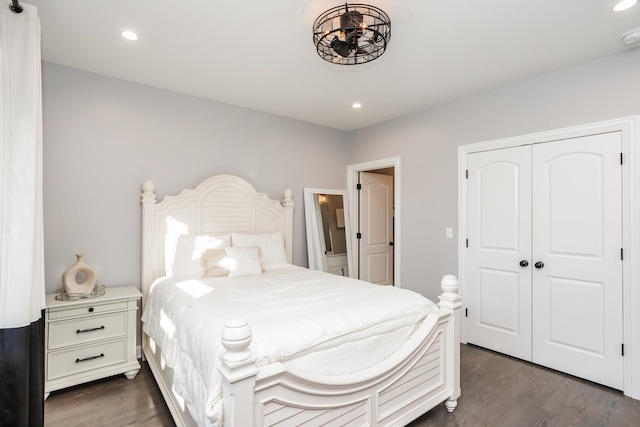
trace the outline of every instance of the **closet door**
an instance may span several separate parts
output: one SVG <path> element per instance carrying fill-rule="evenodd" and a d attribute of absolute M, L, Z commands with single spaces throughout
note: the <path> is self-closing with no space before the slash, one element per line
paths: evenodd
<path fill-rule="evenodd" d="M 464 296 L 467 307 L 467 322 L 468 342 L 527 360 L 531 359 L 531 186 L 530 145 L 505 149 L 469 154 L 468 159 L 468 239 L 467 266 L 468 294 Z"/>
<path fill-rule="evenodd" d="M 619 389 L 623 388 L 622 327 L 622 271 L 621 250 L 622 244 L 621 136 L 618 132 L 533 145 L 532 150 L 533 208 L 533 348 L 532 359 L 536 363 Z"/>

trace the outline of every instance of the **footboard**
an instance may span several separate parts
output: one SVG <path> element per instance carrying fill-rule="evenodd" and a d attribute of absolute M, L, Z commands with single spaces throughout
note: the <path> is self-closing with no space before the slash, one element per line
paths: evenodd
<path fill-rule="evenodd" d="M 229 322 L 223 332 L 222 340 L 226 350 L 222 357 L 222 367 L 224 402 L 224 427 L 249 427 L 323 425 L 403 426 L 442 402 L 446 402 L 447 410 L 454 411 L 460 393 L 459 378 L 460 309 L 461 305 L 456 277 L 446 275 L 442 281 L 443 293 L 440 297 L 440 309 L 429 314 L 416 333 L 395 353 L 381 364 L 356 374 L 334 377 L 291 374 L 282 364 L 274 363 L 258 370 L 248 348 L 251 341 L 251 329 L 246 322 L 239 320 Z"/>

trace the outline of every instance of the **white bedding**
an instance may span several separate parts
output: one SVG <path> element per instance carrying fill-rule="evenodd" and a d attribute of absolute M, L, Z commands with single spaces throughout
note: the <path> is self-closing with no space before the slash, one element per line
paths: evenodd
<path fill-rule="evenodd" d="M 222 328 L 227 320 L 234 318 L 246 319 L 253 330 L 253 340 L 250 348 L 261 366 L 277 361 L 283 363 L 294 372 L 307 371 L 323 375 L 336 375 L 354 372 L 375 365 L 402 345 L 430 312 L 437 308 L 435 304 L 416 293 L 406 290 L 369 284 L 364 282 L 298 267 L 291 266 L 267 271 L 261 275 L 236 278 L 186 279 L 162 278 L 153 283 L 142 318 L 144 331 L 161 347 L 165 361 L 175 371 L 174 388 L 185 398 L 191 414 L 200 426 L 221 426 L 222 410 L 219 355 L 224 351 L 220 342 Z"/>

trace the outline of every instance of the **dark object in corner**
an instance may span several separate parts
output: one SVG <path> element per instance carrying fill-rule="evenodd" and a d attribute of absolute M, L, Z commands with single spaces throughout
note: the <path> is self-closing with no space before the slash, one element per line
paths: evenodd
<path fill-rule="evenodd" d="M 44 310 L 40 319 L 25 327 L 5 329 L 0 329 L 0 427 L 40 427 L 44 425 Z"/>

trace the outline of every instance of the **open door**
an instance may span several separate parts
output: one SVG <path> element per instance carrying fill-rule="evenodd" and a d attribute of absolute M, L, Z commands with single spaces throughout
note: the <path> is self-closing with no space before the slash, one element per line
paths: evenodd
<path fill-rule="evenodd" d="M 360 183 L 359 198 L 359 263 L 359 278 L 375 284 L 386 285 L 394 285 L 394 189 L 393 176 L 369 172 L 359 172 Z"/>

